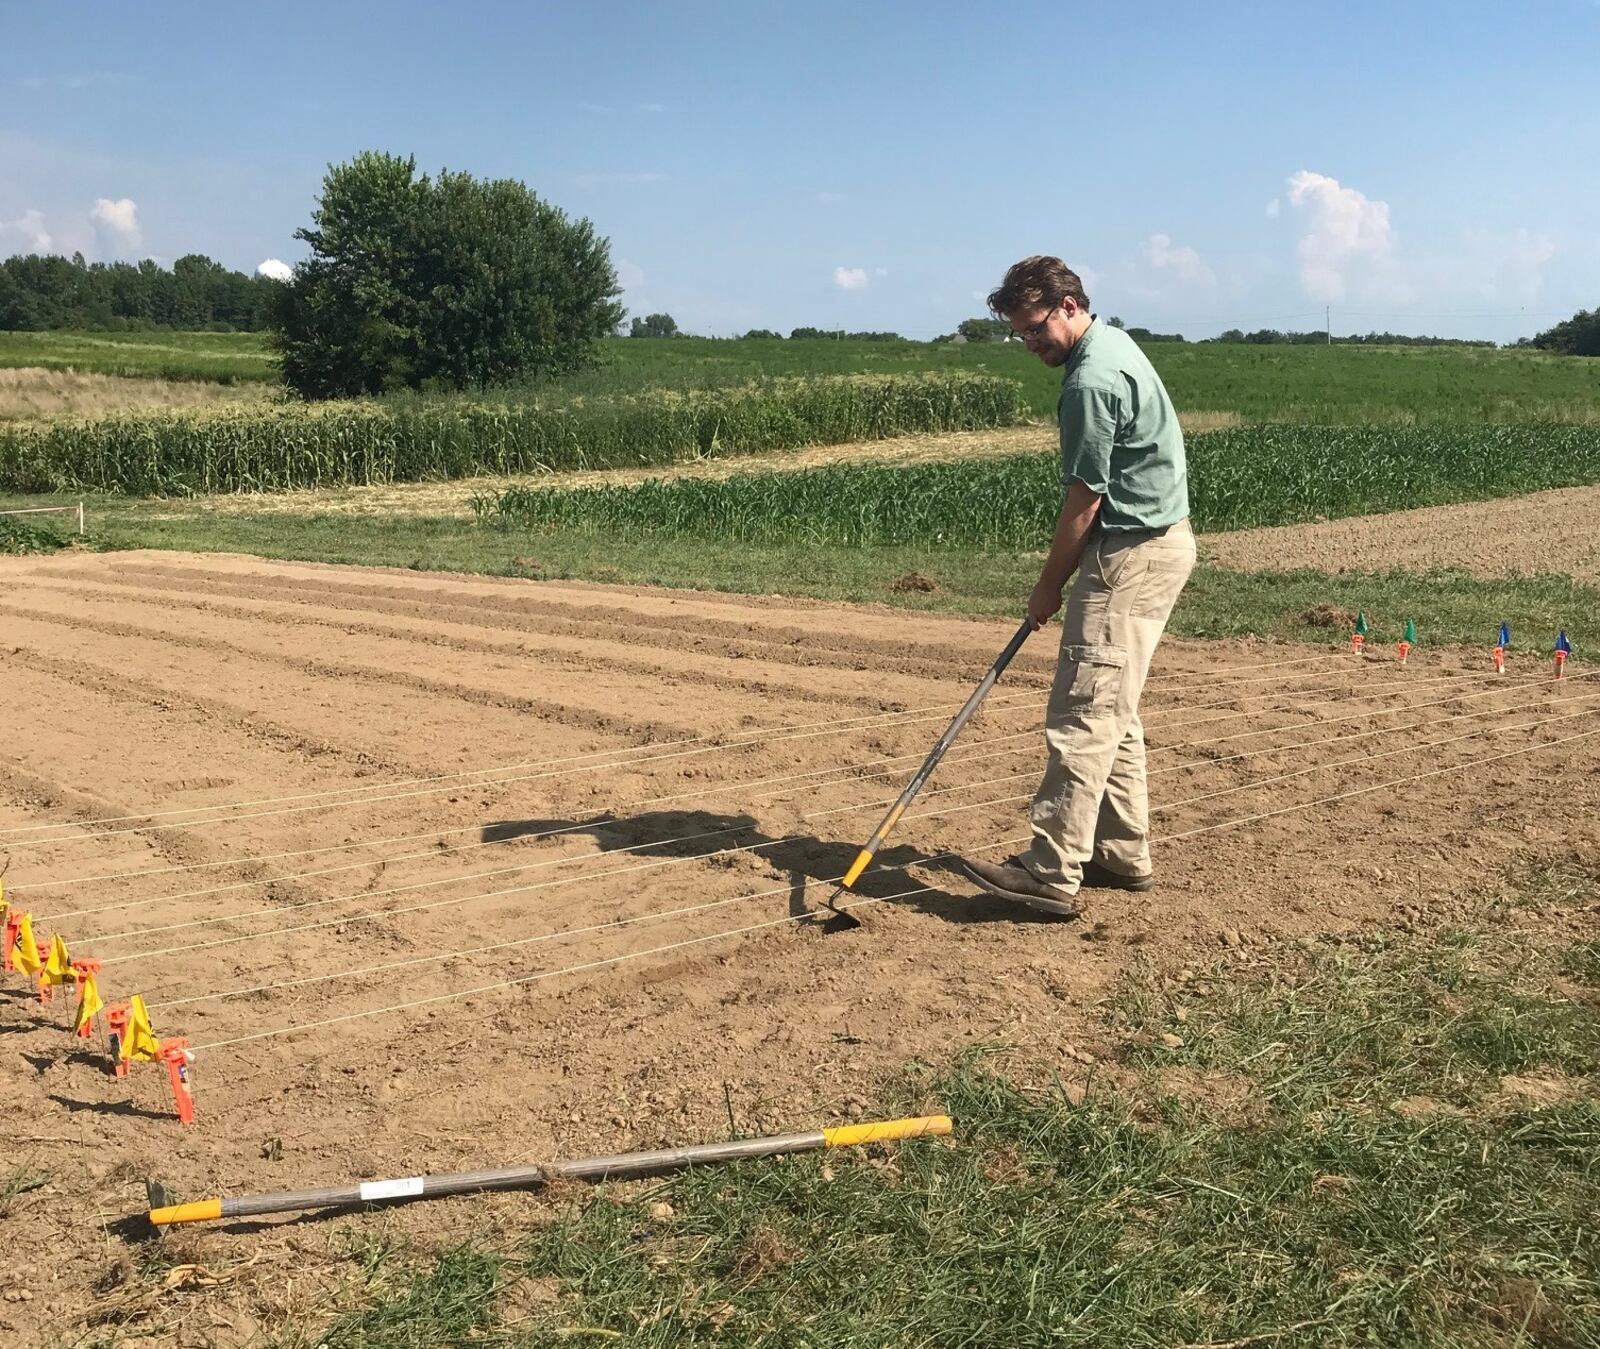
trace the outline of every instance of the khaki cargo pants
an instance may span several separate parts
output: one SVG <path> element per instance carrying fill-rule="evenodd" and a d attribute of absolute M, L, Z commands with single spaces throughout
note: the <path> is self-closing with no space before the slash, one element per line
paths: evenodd
<path fill-rule="evenodd" d="M 1187 520 L 1162 530 L 1125 534 L 1095 532 L 1089 538 L 1066 604 L 1059 665 L 1046 710 L 1047 766 L 1030 811 L 1034 838 L 1021 860 L 1038 879 L 1073 892 L 1080 886 L 1083 863 L 1091 859 L 1116 872 L 1135 876 L 1151 872 L 1145 746 L 1138 704 L 1159 639 L 1196 559 L 1195 539 Z"/>

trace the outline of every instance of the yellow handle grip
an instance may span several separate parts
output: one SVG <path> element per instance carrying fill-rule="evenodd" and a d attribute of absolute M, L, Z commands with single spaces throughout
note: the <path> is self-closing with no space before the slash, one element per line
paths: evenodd
<path fill-rule="evenodd" d="M 153 1209 L 148 1214 L 149 1222 L 156 1227 L 178 1223 L 216 1220 L 222 1218 L 222 1199 L 216 1198 Z"/>
<path fill-rule="evenodd" d="M 925 1136 L 945 1136 L 953 1133 L 953 1123 L 947 1115 L 933 1116 L 867 1123 L 824 1129 L 825 1145 L 830 1148 L 857 1145 L 870 1142 L 889 1141 Z"/>
<path fill-rule="evenodd" d="M 858 854 L 852 865 L 843 878 L 842 883 L 843 887 L 848 889 L 852 886 L 872 860 L 873 852 L 863 848 Z"/>

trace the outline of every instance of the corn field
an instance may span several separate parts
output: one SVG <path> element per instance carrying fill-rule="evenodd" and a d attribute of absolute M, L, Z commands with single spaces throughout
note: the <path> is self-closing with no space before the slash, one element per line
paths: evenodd
<path fill-rule="evenodd" d="M 1059 460 L 1047 453 L 905 466 L 882 463 L 831 466 L 787 472 L 749 472 L 715 480 L 685 476 L 628 486 L 569 489 L 515 489 L 474 502 L 481 518 L 511 525 L 581 527 L 610 531 L 647 531 L 755 543 L 788 542 L 854 546 L 922 544 L 999 548 L 1047 547 L 1061 499 Z M 1470 428 L 1244 427 L 1194 435 L 1189 441 L 1190 495 L 1195 527 L 1213 531 L 1386 511 L 1600 481 L 1600 426 L 1575 424 L 1527 425 Z"/>
<path fill-rule="evenodd" d="M 652 390 L 621 397 L 496 405 L 455 401 L 407 406 L 369 404 L 281 405 L 224 413 L 119 417 L 0 429 L 0 491 L 104 490 L 137 495 L 172 495 L 356 485 L 607 467 L 667 465 L 689 460 L 922 433 L 983 429 L 1017 423 L 1027 414 L 1016 383 L 989 375 L 943 374 L 767 380 L 735 387 L 685 392 Z"/>

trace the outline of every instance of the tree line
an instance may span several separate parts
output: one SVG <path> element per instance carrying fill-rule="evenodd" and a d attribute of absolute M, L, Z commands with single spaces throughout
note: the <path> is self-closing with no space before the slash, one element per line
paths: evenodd
<path fill-rule="evenodd" d="M 1571 355 L 1600 356 L 1600 308 L 1593 310 L 1581 310 L 1570 319 L 1561 322 L 1524 343 L 1518 344 Z"/>
<path fill-rule="evenodd" d="M 58 255 L 16 255 L 0 261 L 0 330 L 25 331 L 68 329 L 111 331 L 152 328 L 198 331 L 254 331 L 266 327 L 275 282 L 228 269 L 202 254 L 191 254 L 177 259 L 170 270 L 149 259 L 139 262 L 87 263 L 80 252 L 69 259 Z"/>

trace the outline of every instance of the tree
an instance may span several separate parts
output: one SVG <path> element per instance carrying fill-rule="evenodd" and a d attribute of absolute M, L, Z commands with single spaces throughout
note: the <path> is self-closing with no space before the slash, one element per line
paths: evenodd
<path fill-rule="evenodd" d="M 961 322 L 956 331 L 970 342 L 984 342 L 1002 340 L 1010 335 L 1013 331 L 1007 321 L 995 318 L 969 318 Z"/>
<path fill-rule="evenodd" d="M 668 338 L 680 335 L 676 322 L 669 314 L 655 313 L 642 318 L 632 319 L 629 336 L 634 337 Z"/>
<path fill-rule="evenodd" d="M 1600 308 L 1593 311 L 1581 310 L 1572 317 L 1539 334 L 1532 339 L 1532 345 L 1542 349 L 1583 356 L 1600 356 Z"/>
<path fill-rule="evenodd" d="M 782 334 L 773 330 L 759 328 L 750 330 L 743 335 L 746 340 L 754 339 L 781 340 Z"/>
<path fill-rule="evenodd" d="M 414 158 L 367 151 L 328 171 L 312 226 L 295 233 L 312 251 L 288 283 L 275 287 L 272 322 L 287 384 L 306 398 L 371 395 L 396 387 L 484 388 L 522 377 L 569 373 L 594 361 L 599 342 L 620 321 L 619 290 L 606 239 L 598 238 L 588 220 L 572 220 L 515 180 L 476 180 L 464 172 L 417 177 Z"/>

